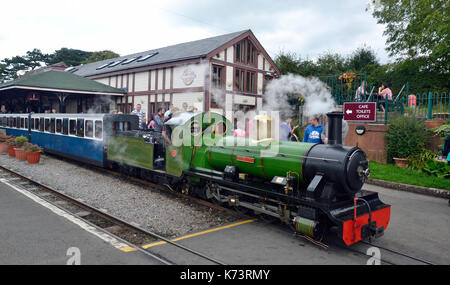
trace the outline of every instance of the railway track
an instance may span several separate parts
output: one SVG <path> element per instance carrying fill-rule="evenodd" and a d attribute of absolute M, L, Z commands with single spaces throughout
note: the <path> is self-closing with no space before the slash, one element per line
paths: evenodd
<path fill-rule="evenodd" d="M 45 201 L 59 208 L 76 216 L 87 223 L 94 226 L 98 229 L 111 235 L 117 239 L 130 245 L 130 247 L 143 253 L 157 260 L 163 264 L 169 265 L 178 264 L 177 261 L 170 260 L 159 254 L 154 253 L 147 249 L 141 247 L 142 243 L 161 241 L 173 246 L 184 253 L 180 256 L 190 255 L 198 260 L 201 259 L 208 264 L 226 265 L 224 263 L 198 251 L 174 242 L 154 232 L 142 228 L 108 213 L 104 210 L 96 208 L 82 201 L 73 198 L 61 192 L 39 182 L 7 168 L 0 166 L 0 178 L 4 179 L 9 183 L 20 187 L 25 190 L 34 194 Z"/>
<path fill-rule="evenodd" d="M 112 229 L 117 231 L 117 226 L 127 230 L 129 235 L 134 233 L 141 236 L 135 239 L 143 239 L 143 236 L 151 237 L 150 242 L 163 241 L 178 248 L 183 251 L 200 257 L 212 264 L 224 264 L 222 262 L 207 256 L 195 250 L 185 247 L 170 240 L 156 233 L 143 229 L 138 226 L 129 223 L 121 219 L 73 198 L 49 187 L 2 166 L 0 166 L 0 169 L 15 176 L 15 182 L 26 187 L 38 187 L 44 191 L 81 208 L 92 215 L 108 221 L 110 223 L 100 222 L 95 222 L 102 229 L 109 232 L 108 229 Z M 342 246 L 332 240 L 328 243 L 314 241 L 309 238 L 304 237 L 306 241 L 322 249 L 326 250 L 341 249 L 345 251 L 349 251 L 361 256 L 371 259 L 372 264 L 385 264 L 389 265 L 406 264 L 418 264 L 433 265 L 435 264 L 422 258 L 416 257 L 399 251 L 362 241 L 356 245 L 349 247 Z M 187 195 L 174 191 L 167 186 L 156 184 L 146 180 L 130 176 L 126 176 L 127 180 L 160 191 L 168 193 L 177 197 L 187 199 L 199 204 L 237 216 L 249 218 L 249 216 L 240 212 Z M 133 247 L 150 255 L 154 256 L 164 264 L 176 264 L 174 261 L 167 260 L 160 256 L 155 255 L 148 250 L 140 247 L 133 238 L 125 237 L 123 239 L 119 233 L 118 239 L 124 240 L 133 245 Z M 63 159 L 64 161 L 82 166 L 101 173 L 117 177 L 121 173 L 99 167 L 82 165 L 76 162 Z M 379 256 L 368 251 L 372 247 L 379 249 Z M 18 180 L 27 181 L 25 185 Z M 92 218 L 87 222 L 93 223 L 90 220 L 94 220 L 97 218 Z M 56 205 L 61 208 L 60 204 Z M 2 174 L 0 171 L 0 178 Z"/>

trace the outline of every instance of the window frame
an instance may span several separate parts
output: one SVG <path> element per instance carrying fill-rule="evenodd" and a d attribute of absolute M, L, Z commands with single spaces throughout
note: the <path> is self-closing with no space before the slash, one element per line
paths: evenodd
<path fill-rule="evenodd" d="M 101 120 L 94 120 L 94 137 L 95 139 L 99 139 L 102 140 L 103 138 L 103 121 Z M 98 130 L 97 132 L 98 126 L 97 128 L 97 123 L 100 123 L 101 125 L 100 134 L 100 138 L 98 135 L 97 137 Z"/>
<path fill-rule="evenodd" d="M 62 118 L 56 118 L 55 123 L 55 133 L 61 134 L 62 132 Z M 59 123 L 59 129 L 58 126 L 58 121 Z"/>
<path fill-rule="evenodd" d="M 85 128 L 84 124 L 85 120 L 84 118 L 77 118 L 76 121 L 76 136 L 79 137 L 85 137 Z"/>
<path fill-rule="evenodd" d="M 84 122 L 84 137 L 89 138 L 93 138 L 94 136 L 94 120 L 90 119 L 91 120 L 87 119 Z M 91 130 L 88 129 L 88 124 L 91 124 Z"/>
<path fill-rule="evenodd" d="M 76 136 L 77 132 L 77 119 L 69 119 L 68 132 L 70 136 Z M 74 126 L 72 129 L 71 123 L 74 122 Z"/>

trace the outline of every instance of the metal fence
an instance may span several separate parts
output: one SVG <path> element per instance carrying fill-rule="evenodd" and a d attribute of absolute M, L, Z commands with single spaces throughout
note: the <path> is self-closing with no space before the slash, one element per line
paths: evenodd
<path fill-rule="evenodd" d="M 404 84 L 398 93 L 393 92 L 391 101 L 377 94 L 379 87 L 371 85 L 367 81 L 367 77 L 366 73 L 359 74 L 351 73 L 346 74 L 325 76 L 320 76 L 319 79 L 324 82 L 334 98 L 337 105 L 341 107 L 346 102 L 375 102 L 377 106 L 376 124 L 388 124 L 388 121 L 404 115 L 413 116 L 428 120 L 440 120 L 446 122 L 450 119 L 450 94 L 446 92 L 434 91 L 417 94 L 410 94 L 408 81 Z M 365 87 L 359 98 L 356 96 L 357 90 L 363 83 Z M 302 106 L 300 106 L 300 120 L 304 122 Z M 344 75 L 351 75 L 349 78 Z"/>
<path fill-rule="evenodd" d="M 355 99 L 356 90 L 364 83 L 364 86 L 367 86 L 367 77 L 366 73 L 361 74 L 357 74 L 353 73 L 349 78 L 345 78 L 345 74 L 338 75 L 324 76 L 318 78 L 325 83 L 328 87 L 335 100 L 336 104 L 341 105 L 345 102 L 353 102 Z"/>
<path fill-rule="evenodd" d="M 425 119 L 430 120 L 440 120 L 444 122 L 450 119 L 450 95 L 446 92 L 426 92 L 419 94 L 410 94 L 407 96 L 400 99 L 398 104 L 403 105 L 403 110 L 402 114 L 406 114 Z"/>

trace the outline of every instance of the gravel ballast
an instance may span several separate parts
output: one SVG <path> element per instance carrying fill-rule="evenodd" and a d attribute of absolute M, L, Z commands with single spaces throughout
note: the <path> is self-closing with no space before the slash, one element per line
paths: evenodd
<path fill-rule="evenodd" d="M 181 198 L 140 185 L 130 182 L 119 176 L 116 177 L 86 168 L 79 164 L 70 162 L 47 155 L 41 155 L 41 160 L 39 164 L 29 164 L 25 161 L 20 161 L 7 155 L 0 155 L 0 165 L 53 188 L 76 199 L 80 200 L 94 207 L 99 208 L 124 220 L 138 225 L 148 230 L 153 231 L 168 238 L 172 238 L 226 224 L 238 220 L 237 216 L 198 204 L 187 199 Z"/>

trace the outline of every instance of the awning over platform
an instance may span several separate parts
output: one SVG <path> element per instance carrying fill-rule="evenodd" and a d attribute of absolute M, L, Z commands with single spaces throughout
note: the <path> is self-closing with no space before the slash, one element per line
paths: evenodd
<path fill-rule="evenodd" d="M 0 91 L 11 89 L 23 89 L 67 93 L 86 94 L 101 95 L 118 96 L 122 96 L 126 94 L 126 91 L 109 86 L 71 73 L 62 71 L 49 70 L 51 71 L 41 72 L 23 76 L 12 81 L 0 84 Z"/>

